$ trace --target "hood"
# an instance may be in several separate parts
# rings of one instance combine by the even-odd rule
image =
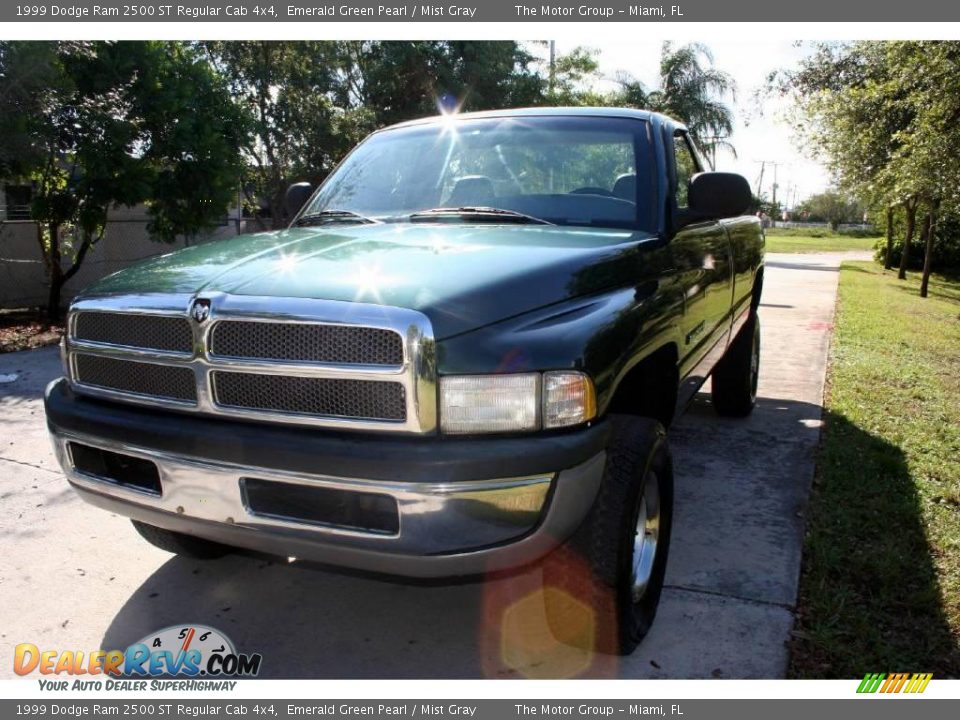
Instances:
[[[207,243],[157,257],[114,274],[93,285],[85,294],[172,293],[224,292],[229,294],[339,300],[403,307],[422,311],[431,321],[438,340],[577,296],[636,281],[638,248],[652,236],[632,231],[529,225],[451,224],[408,224],[404,223],[295,229],[250,235]]]

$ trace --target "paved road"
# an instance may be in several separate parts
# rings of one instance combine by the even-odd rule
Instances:
[[[591,657],[555,644],[547,632],[535,593],[540,579],[535,572],[518,577],[442,587],[398,585],[255,557],[235,556],[207,563],[173,557],[142,542],[126,520],[87,506],[73,495],[58,470],[46,436],[40,398],[43,386],[60,372],[55,348],[0,356],[0,658],[11,658],[14,644],[29,641],[48,648],[119,648],[165,626],[187,622],[205,623],[224,630],[243,651],[264,653],[264,674],[275,677],[550,677],[574,675],[636,677],[779,677],[784,674],[800,564],[804,517],[819,430],[826,359],[841,255],[769,255],[764,299],[760,401],[748,420],[718,419],[703,394],[671,432],[677,475],[677,510],[674,540],[660,612],[652,632],[633,656],[623,659]],[[0,677],[12,675],[11,665],[0,662]]]

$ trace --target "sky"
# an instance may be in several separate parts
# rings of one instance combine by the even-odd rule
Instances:
[[[771,39],[743,40],[725,42],[711,41],[705,43],[712,51],[716,67],[731,74],[737,85],[735,100],[727,99],[734,109],[736,124],[731,140],[737,151],[737,158],[720,149],[717,156],[717,169],[741,173],[755,190],[765,161],[762,192],[770,198],[774,176],[773,162],[777,163],[778,200],[789,206],[829,187],[829,173],[821,164],[807,156],[798,145],[789,126],[783,118],[789,116],[791,109],[787,101],[766,99],[762,108],[755,97],[755,92],[763,87],[770,72],[777,69],[793,67],[812,50],[811,44]],[[661,44],[659,40],[625,43],[605,42],[592,45],[588,42],[557,41],[557,54],[568,52],[579,44],[597,50],[601,77],[598,89],[612,88],[618,71],[626,71],[650,88],[657,87]]]

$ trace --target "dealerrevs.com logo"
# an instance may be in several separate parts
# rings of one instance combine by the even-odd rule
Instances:
[[[195,624],[168,627],[147,636],[123,650],[44,650],[31,643],[20,643],[15,647],[14,670],[17,675],[26,676],[35,673],[45,676],[58,675],[74,676],[75,680],[41,680],[44,689],[59,690],[78,689],[137,690],[146,689],[146,682],[137,678],[219,679],[258,676],[263,655],[238,653],[232,641],[223,633],[211,627]],[[172,686],[180,689],[217,689],[209,683],[195,683],[188,686]],[[161,689],[160,685],[153,683],[150,689]]]

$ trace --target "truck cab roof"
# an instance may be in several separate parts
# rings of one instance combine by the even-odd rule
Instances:
[[[643,120],[677,129],[685,130],[686,126],[665,115],[651,111],[629,108],[605,107],[531,107],[520,108],[444,114],[411,120],[385,127],[377,132],[399,128],[443,122],[477,119],[519,117],[588,117],[619,118]]]

